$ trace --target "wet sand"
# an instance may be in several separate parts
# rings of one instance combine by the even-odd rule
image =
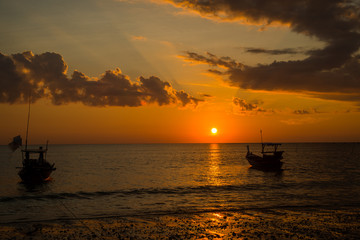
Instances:
[[[0,225],[0,239],[358,239],[360,235],[360,209],[341,208],[336,210],[332,209],[302,208],[282,208],[280,209],[265,209],[219,212],[212,212],[189,214],[158,215],[88,219],[61,220],[46,222],[9,223]]]

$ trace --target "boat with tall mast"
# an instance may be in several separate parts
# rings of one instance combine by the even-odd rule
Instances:
[[[254,168],[262,169],[266,170],[281,169],[283,162],[281,161],[283,158],[282,154],[283,156],[284,151],[278,151],[278,147],[282,144],[280,143],[264,143],[263,141],[262,134],[262,130],[260,130],[261,138],[261,154],[262,156],[257,155],[252,153],[249,148],[249,145],[247,145],[247,151],[246,158],[251,166]],[[271,150],[267,150],[268,146],[274,148]]]
[[[46,147],[44,150],[41,146],[37,149],[28,149],[28,137],[30,117],[30,111],[31,101],[29,96],[28,118],[27,123],[26,137],[25,144],[25,149],[21,150],[22,154],[22,165],[23,165],[18,173],[23,182],[28,183],[40,183],[48,180],[52,172],[56,170],[55,166],[54,168],[55,163],[51,164],[46,160],[47,156],[48,146],[48,142],[46,143]]]

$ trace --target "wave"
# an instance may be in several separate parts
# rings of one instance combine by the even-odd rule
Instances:
[[[219,185],[221,186],[210,185],[169,188],[150,188],[128,189],[105,191],[98,191],[88,192],[84,191],[55,193],[49,189],[50,193],[45,194],[41,193],[42,194],[33,193],[28,195],[14,196],[0,196],[0,202],[5,202],[35,200],[41,201],[63,199],[92,199],[104,197],[126,198],[127,197],[147,195],[178,195],[180,196],[198,194],[221,194],[242,193],[272,191],[280,191],[284,190],[283,193],[285,195],[295,191],[304,191],[318,189],[334,188],[336,186],[341,189],[342,185],[334,181],[330,182],[308,181],[310,182],[296,183],[280,183],[264,185],[263,183],[259,184],[233,185]]]
[[[0,217],[0,224],[34,223],[39,222],[48,222],[82,220],[115,218],[140,217],[162,216],[185,215],[194,215],[208,213],[243,213],[249,215],[263,213],[269,214],[269,213],[282,215],[287,214],[282,211],[305,211],[309,213],[325,210],[329,213],[335,213],[338,211],[360,211],[358,203],[346,203],[341,205],[325,204],[310,204],[296,205],[288,204],[289,205],[258,206],[225,207],[221,206],[208,208],[186,208],[174,210],[169,210],[135,211],[112,214],[107,213],[78,215],[69,214],[61,216],[51,215],[37,219],[24,217],[20,218],[7,219],[7,221],[1,221],[1,214]]]
[[[355,208],[359,206],[359,198],[349,198],[342,195],[335,196],[334,192],[330,193],[323,190],[325,183],[321,183],[316,186],[321,191],[308,191],[315,183],[310,181],[306,183],[273,183],[266,185],[264,183],[254,184],[214,186],[210,185],[167,188],[150,188],[124,189],[108,191],[80,191],[72,193],[66,192],[56,193],[49,189],[44,193],[27,193],[28,195],[0,197],[0,223],[9,222],[18,222],[51,220],[82,219],[93,219],[100,218],[157,215],[188,214],[198,214],[210,212],[232,212],[285,209],[303,208],[313,210],[324,208],[332,209],[346,207]],[[314,196],[314,192],[320,194]]]
[[[0,202],[5,202],[27,200],[68,199],[90,199],[98,197],[108,196],[123,197],[138,195],[145,195],[168,194],[181,195],[203,193],[221,192],[228,191],[226,192],[239,191],[246,191],[257,190],[262,186],[259,184],[252,184],[248,185],[231,185],[217,186],[209,185],[193,187],[187,187],[165,188],[145,188],[121,190],[107,191],[98,191],[90,192],[80,191],[72,193],[59,193],[37,194],[17,196],[10,196],[0,197]]]

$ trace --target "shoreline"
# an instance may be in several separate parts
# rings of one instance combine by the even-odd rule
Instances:
[[[219,211],[199,213],[146,215],[139,216],[103,217],[87,219],[58,220],[0,224],[0,239],[127,239],[357,239],[360,234],[360,208],[340,208],[335,209],[325,208],[300,208],[295,208],[243,210],[239,211]]]

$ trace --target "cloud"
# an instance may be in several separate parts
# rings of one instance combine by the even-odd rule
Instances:
[[[206,98],[211,98],[215,97],[209,94],[204,93],[200,95],[203,97]]]
[[[301,49],[295,48],[275,49],[270,49],[258,48],[246,47],[248,48],[244,48],[246,53],[261,54],[278,55],[289,54],[293,54],[306,53],[306,52],[299,50]]]
[[[90,78],[83,73],[75,70],[70,79],[67,75],[68,67],[60,54],[47,52],[38,55],[31,52],[25,52],[8,56],[0,53],[0,103],[27,103],[30,94],[33,103],[42,98],[51,99],[53,104],[58,105],[80,102],[88,106],[120,106],[137,107],[149,104],[157,104],[160,106],[173,104],[177,104],[183,106],[192,105],[196,105],[202,100],[194,97],[183,91],[178,91],[172,88],[171,84],[154,76],[147,78],[141,77],[135,82],[132,81],[118,69],[106,71],[100,78]]]
[[[313,109],[298,109],[293,111],[293,114],[302,115],[314,114],[325,113],[320,111],[319,111],[315,108],[311,108]]]
[[[235,97],[233,99],[233,104],[236,106],[237,110],[243,113],[248,112],[265,112],[267,111],[263,109],[259,107],[258,107],[257,103],[248,103],[246,100]]]
[[[229,75],[229,84],[245,89],[264,90],[278,90],[310,92],[316,97],[338,100],[344,100],[359,99],[360,93],[360,57],[359,53],[360,43],[360,3],[356,0],[300,0],[292,1],[276,0],[272,1],[264,0],[241,1],[233,0],[215,0],[211,1],[201,0],[167,0],[174,5],[179,7],[197,12],[203,16],[208,18],[228,20],[239,20],[243,23],[250,24],[268,24],[279,23],[287,26],[294,32],[316,38],[325,43],[325,47],[305,52],[307,56],[304,60],[290,61],[275,61],[270,64],[259,64],[255,66],[249,66],[224,57],[219,57],[209,54],[205,56],[191,52],[187,53],[186,59],[209,64],[214,67],[226,68],[226,71],[212,70],[211,71]],[[274,54],[280,52],[267,50],[261,52]],[[342,94],[347,96],[342,98]],[[285,53],[285,50],[279,53]]]
[[[182,57],[184,57],[188,60],[193,61],[196,63],[206,63],[212,66],[216,66],[221,67],[227,69],[243,69],[244,65],[240,63],[237,62],[229,57],[220,57],[220,58],[211,53],[207,52],[207,56],[205,56],[192,52],[185,52],[186,55]],[[220,71],[215,71],[213,72],[217,72],[221,73]]]
[[[302,115],[311,114],[311,112],[307,110],[301,109],[303,110],[297,109],[299,110],[294,110],[293,113],[296,114]]]
[[[352,58],[341,67],[328,70],[316,71],[307,71],[301,67],[300,61],[276,62],[276,61],[269,65],[259,65],[255,67],[245,65],[234,60],[226,58],[220,58],[213,55],[207,56],[188,52],[185,57],[189,61],[200,64],[209,64],[212,68],[207,71],[222,76],[228,76],[227,81],[229,85],[245,89],[270,91],[279,90],[293,92],[299,92],[306,93],[310,96],[329,100],[348,101],[360,101],[360,56],[356,56]],[[216,66],[225,70],[214,69]]]

